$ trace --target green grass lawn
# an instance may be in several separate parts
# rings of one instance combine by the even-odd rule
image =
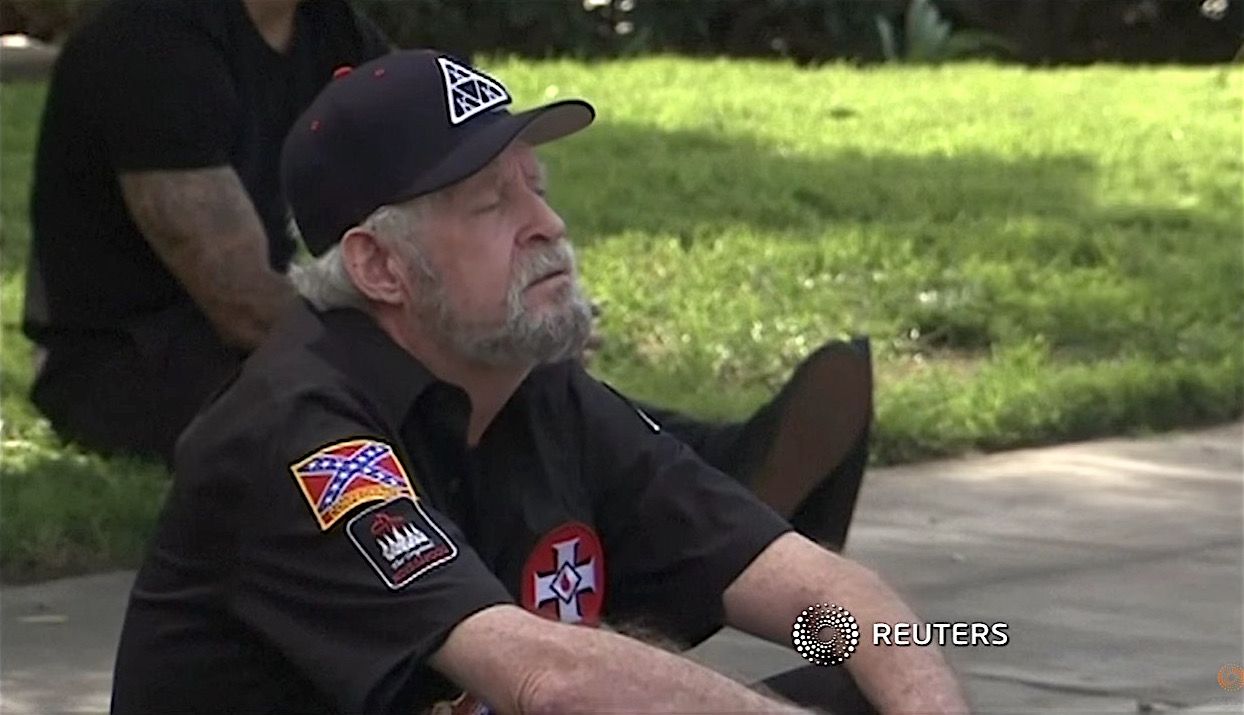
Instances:
[[[592,293],[603,303],[606,346],[593,369],[638,397],[714,417],[741,416],[771,393],[801,357],[827,338],[853,333],[872,335],[878,383],[877,461],[885,463],[970,451],[1170,428],[1237,417],[1244,406],[1244,270],[1241,121],[1244,70],[1102,67],[1046,71],[982,66],[796,69],[781,63],[647,59],[599,64],[506,61],[489,64],[524,105],[556,97],[586,96],[600,109],[596,127],[544,151],[552,176],[551,198],[568,221]],[[10,580],[135,562],[166,482],[159,467],[82,455],[56,442],[26,401],[30,348],[17,331],[28,232],[26,206],[42,85],[7,85],[0,89],[3,349],[0,565]]]

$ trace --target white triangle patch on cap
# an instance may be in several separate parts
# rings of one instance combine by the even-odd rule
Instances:
[[[452,125],[457,125],[484,111],[511,103],[511,97],[503,86],[495,80],[444,57],[438,57],[437,61],[440,67],[445,87],[450,121]]]

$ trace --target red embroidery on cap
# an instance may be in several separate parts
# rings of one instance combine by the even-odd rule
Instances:
[[[342,77],[348,74],[353,71],[353,67],[344,65],[337,68],[333,71],[332,77],[335,79]]]
[[[314,119],[310,124],[310,129],[312,132],[316,132],[320,129],[321,123],[319,119]]]
[[[385,75],[386,71],[384,68],[378,68],[374,70],[373,75],[375,77],[381,77]]]

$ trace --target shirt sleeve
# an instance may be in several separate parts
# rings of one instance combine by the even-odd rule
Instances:
[[[356,8],[350,7],[354,17],[355,24],[360,34],[362,56],[359,63],[365,62],[388,53],[394,49],[394,45],[378,26],[366,15]]]
[[[107,43],[101,41],[90,71],[93,77],[90,110],[99,125],[108,158],[115,171],[198,168],[227,165],[238,119],[239,102],[223,43],[209,22],[193,17],[193,3],[132,3],[122,11],[130,14],[115,21]]]
[[[687,644],[701,641],[723,625],[723,592],[772,541],[792,527],[735,480],[705,464],[684,443],[661,431],[658,424],[616,393],[579,370],[572,380],[572,391],[585,420],[588,473],[596,481],[598,522],[608,560],[608,616],[612,621],[638,623]]]
[[[256,630],[344,712],[411,713],[457,690],[425,663],[460,621],[489,606],[513,602],[509,593],[466,542],[457,526],[416,494],[400,447],[382,437],[366,420],[352,417],[347,410],[312,404],[296,409],[296,434],[276,440],[270,473],[256,476],[241,526],[231,609],[245,624]]]

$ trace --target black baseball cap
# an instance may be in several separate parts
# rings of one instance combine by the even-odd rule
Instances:
[[[281,176],[284,193],[305,243],[314,256],[327,252],[351,226],[355,226],[382,205],[397,203],[447,187],[478,172],[518,138],[535,145],[555,140],[588,126],[596,116],[593,107],[583,100],[563,100],[515,114],[507,110],[512,98],[500,82],[454,56],[434,50],[395,51],[352,69],[339,71],[296,122],[285,140],[281,160]]]

